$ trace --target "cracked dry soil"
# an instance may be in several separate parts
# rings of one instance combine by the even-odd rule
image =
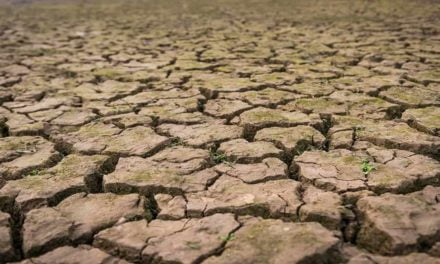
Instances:
[[[440,19],[440,1],[371,0],[295,1],[181,0],[97,1],[5,1],[0,2],[0,263],[16,262],[29,264],[120,263],[202,263],[210,264],[249,263],[348,263],[352,264],[403,263],[440,264]]]

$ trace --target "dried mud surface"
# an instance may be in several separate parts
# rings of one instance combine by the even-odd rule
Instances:
[[[346,0],[206,1],[0,1],[0,263],[54,264],[59,263],[330,263],[368,264],[387,263],[440,263],[440,22],[440,5],[438,1]]]

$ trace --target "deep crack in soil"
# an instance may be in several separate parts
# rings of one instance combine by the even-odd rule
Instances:
[[[401,263],[440,263],[440,18],[440,2],[435,0],[270,0],[160,0],[97,0],[83,1],[61,0],[0,0],[0,263],[19,262],[24,264],[83,263],[207,263],[211,264],[248,263],[348,263],[352,264]]]

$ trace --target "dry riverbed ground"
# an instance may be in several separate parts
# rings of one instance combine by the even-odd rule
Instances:
[[[0,5],[0,263],[16,262],[33,264],[74,263],[339,263],[362,264],[391,263],[440,263],[440,6],[438,1],[282,0],[271,1],[195,0],[134,1],[3,1]]]

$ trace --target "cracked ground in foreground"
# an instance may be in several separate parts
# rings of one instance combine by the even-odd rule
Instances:
[[[336,1],[250,1],[183,1],[162,1],[65,1],[29,3],[18,1],[0,4],[0,263],[16,262],[33,264],[72,263],[339,263],[362,264],[391,263],[440,263],[440,15],[439,1]]]

